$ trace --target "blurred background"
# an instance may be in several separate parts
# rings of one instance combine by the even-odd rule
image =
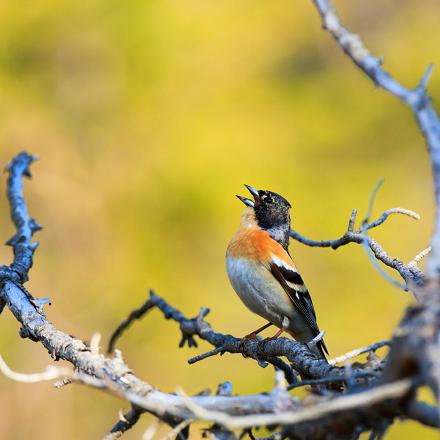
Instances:
[[[386,181],[378,196],[373,216],[390,207],[400,206],[420,212],[421,221],[395,216],[371,233],[391,255],[408,261],[429,244],[433,210],[430,165],[422,138],[408,109],[393,97],[374,87],[323,31],[312,2],[244,0],[170,0],[142,1],[4,0],[0,2],[0,162],[4,165],[23,148],[42,158],[31,168],[35,177],[24,185],[31,214],[44,226],[27,288],[36,296],[49,296],[54,304],[46,312],[58,328],[85,340],[100,331],[104,348],[113,329],[130,310],[145,302],[150,286],[190,317],[202,306],[211,307],[210,322],[219,331],[241,336],[262,324],[262,320],[246,310],[230,287],[225,271],[224,253],[244,207],[234,196],[246,193],[243,183],[279,192],[293,203],[293,228],[313,239],[335,238],[344,232],[352,208],[359,208],[361,220],[374,184],[382,175]],[[310,248],[294,242],[290,249],[310,289],[331,356],[389,337],[412,296],[391,286],[375,271],[361,247],[353,244],[337,250]],[[165,391],[174,392],[178,384],[191,394],[230,379],[236,393],[258,393],[272,389],[274,377],[272,368],[260,369],[254,361],[231,355],[209,359],[189,367],[186,359],[209,348],[201,342],[199,349],[178,349],[179,332],[175,323],[165,321],[157,311],[139,322],[117,344],[135,373]],[[114,425],[124,401],[75,384],[56,391],[50,383],[30,385],[16,383],[0,376],[0,438],[98,439]],[[335,3],[345,24],[361,35],[373,53],[384,57],[384,66],[406,85],[415,86],[428,63],[440,64],[439,2],[433,0],[372,2],[347,0]],[[18,325],[7,310],[0,317],[0,352],[13,370],[39,373],[51,360],[41,346],[17,337]],[[390,429],[387,439],[438,438],[435,432],[412,423],[397,423]],[[5,197],[0,197],[0,229],[3,242],[13,234]],[[152,420],[147,414],[125,438],[139,439]],[[428,88],[435,101],[440,97],[440,73],[436,70]],[[1,263],[11,261],[11,248],[0,247]],[[196,427],[192,439],[201,437]],[[6,174],[0,184],[4,192]]]

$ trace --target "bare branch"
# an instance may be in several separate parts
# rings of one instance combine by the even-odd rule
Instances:
[[[386,211],[376,220],[370,223],[365,223],[359,230],[354,230],[357,211],[355,209],[351,214],[347,230],[342,236],[336,239],[318,241],[307,238],[292,229],[289,235],[294,239],[308,246],[315,247],[329,247],[336,249],[350,243],[356,243],[368,247],[369,249],[368,255],[380,261],[387,266],[396,270],[407,284],[414,284],[418,286],[422,285],[424,281],[424,275],[417,267],[406,265],[399,259],[389,256],[377,241],[365,234],[365,231],[376,227],[384,223],[387,218],[392,214],[402,214],[418,220],[420,217],[417,213],[403,208],[391,208]]]
[[[428,67],[416,88],[410,89],[403,86],[382,68],[382,61],[370,53],[358,35],[352,33],[342,25],[330,0],[314,0],[315,5],[321,17],[323,26],[333,37],[337,43],[361,70],[378,86],[405,102],[411,109],[422,133],[425,138],[431,156],[436,196],[436,204],[437,210],[435,231],[432,239],[433,253],[427,264],[428,275],[437,278],[440,272],[440,150],[440,120],[432,104],[431,99],[426,90],[427,83],[432,71],[432,64]]]
[[[368,224],[367,224],[365,229],[368,230],[376,227],[384,223],[385,221],[390,215],[395,214],[400,214],[408,216],[416,220],[420,220],[420,215],[417,213],[413,211],[403,208],[397,207],[395,208],[391,208],[387,210],[375,221]]]
[[[103,437],[103,440],[112,440],[120,438],[125,432],[133,427],[138,421],[143,411],[133,406],[130,410],[124,414],[120,414],[120,419],[112,429],[110,433]]]
[[[372,214],[376,197],[377,194],[384,182],[384,178],[382,176],[376,183],[370,195],[367,212],[364,219],[363,219],[361,227],[361,231],[365,231],[370,221]]]
[[[418,254],[414,257],[414,259],[407,263],[407,266],[411,268],[412,267],[418,268],[418,263],[426,256],[431,252],[432,248],[431,245],[423,250]]]
[[[160,439],[163,440],[172,440],[175,438],[180,438],[179,434],[193,422],[193,420],[192,419],[188,419],[179,423],[164,436]]]
[[[188,362],[190,364],[194,364],[205,359],[216,355],[225,353],[225,347],[221,346],[196,356],[189,359]]]
[[[376,270],[383,278],[396,287],[405,291],[409,291],[407,285],[401,283],[396,280],[386,272],[384,271],[378,262],[375,255],[372,250],[369,244],[369,236],[365,233],[364,239],[362,243],[364,249],[371,263]]]
[[[100,344],[99,346],[102,337],[100,333],[97,332],[93,334],[90,340],[90,351],[94,354],[99,354],[100,348]]]
[[[374,351],[373,352],[385,346],[390,346],[390,340],[384,340],[364,347],[353,350],[335,358],[328,360],[329,364],[333,365],[347,361],[347,360],[369,352]]]
[[[319,419],[338,412],[356,408],[371,407],[379,403],[395,399],[401,399],[409,393],[413,386],[411,380],[403,380],[380,386],[358,393],[350,395],[346,395],[300,409],[294,412],[290,411],[285,411],[272,414],[264,414],[241,416],[231,416],[222,412],[213,410],[208,410],[198,405],[195,400],[183,395],[182,397],[188,408],[198,419],[210,421],[220,424],[230,429],[272,425],[295,425],[309,421]]]
[[[136,320],[142,318],[149,310],[155,306],[151,301],[147,300],[140,308],[133,310],[127,318],[123,321],[120,324],[111,336],[107,350],[107,353],[111,353],[114,349],[115,343],[126,329]]]
[[[377,194],[385,179],[381,178],[376,184],[372,191],[369,201],[367,213],[363,221],[360,230],[363,235],[362,245],[373,266],[382,277],[396,287],[405,291],[408,290],[407,286],[397,281],[386,272],[382,268],[378,262],[370,247],[368,237],[368,230],[371,225],[374,227],[383,222],[382,218],[388,218],[385,212],[377,222],[370,223],[370,220],[374,205]],[[419,220],[420,216],[412,211],[404,210],[405,214],[411,213],[410,215]],[[402,211],[399,207],[396,211],[402,213]]]
[[[215,332],[207,321],[203,319],[209,309],[202,309],[201,313],[195,318],[190,319],[185,317],[182,313],[170,305],[162,298],[150,290],[150,299],[136,311],[144,308],[148,311],[155,307],[161,311],[166,318],[174,320],[179,324],[182,334],[181,347],[185,341],[191,341],[192,347],[196,344],[194,336],[206,341],[213,345],[215,349],[188,361],[192,363],[220,352],[241,354],[254,359],[258,362],[268,362],[282,369],[281,364],[274,360],[275,357],[283,356],[287,358],[294,369],[306,378],[318,378],[332,374],[338,374],[340,368],[331,366],[324,360],[315,358],[306,345],[287,338],[268,339],[264,340],[258,339],[243,339],[228,335]],[[117,340],[112,335],[112,341]],[[138,313],[136,320],[141,317]],[[130,321],[127,318],[124,322]],[[144,307],[147,303],[149,307]]]
[[[14,158],[7,168],[9,172],[7,197],[11,206],[11,218],[17,230],[16,234],[6,243],[14,248],[14,260],[9,269],[14,271],[19,275],[22,282],[28,281],[28,273],[33,263],[33,255],[35,250],[38,246],[38,242],[31,242],[32,235],[42,228],[35,220],[29,217],[26,204],[23,195],[23,191],[22,176],[31,177],[30,166],[38,157],[23,152]]]
[[[36,373],[26,374],[15,372],[9,368],[1,355],[0,356],[0,372],[4,374],[7,377],[13,380],[18,382],[29,383],[36,383],[44,381],[51,381],[65,376],[69,376],[73,375],[72,370],[64,367],[47,366],[45,371],[40,373]]]

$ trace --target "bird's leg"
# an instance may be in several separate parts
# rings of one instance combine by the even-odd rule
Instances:
[[[288,318],[286,317],[284,317],[282,322],[282,326],[273,337],[269,338],[270,339],[277,339],[289,326],[290,322]]]
[[[274,336],[269,339],[277,339],[285,330],[284,328],[280,328]]]
[[[241,339],[256,339],[257,334],[264,330],[272,325],[273,324],[269,322],[264,325],[256,330],[248,334]]]

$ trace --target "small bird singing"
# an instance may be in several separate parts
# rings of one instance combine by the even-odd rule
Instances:
[[[288,250],[290,231],[290,203],[280,195],[270,191],[253,189],[250,185],[245,185],[252,195],[254,200],[240,196],[236,196],[246,205],[239,228],[229,244],[226,255],[227,271],[232,286],[244,304],[253,312],[267,320],[267,324],[246,336],[245,338],[255,338],[258,333],[273,324],[280,329],[273,338],[277,338],[284,330],[299,342],[308,343],[320,333],[313,304],[309,292],[295,266]],[[319,358],[325,359],[324,351],[329,354],[322,338],[310,348]]]

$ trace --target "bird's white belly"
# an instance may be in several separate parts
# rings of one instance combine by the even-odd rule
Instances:
[[[227,256],[227,272],[232,285],[237,294],[243,302],[250,310],[271,322],[281,328],[284,317],[291,317],[295,312],[294,308],[290,300],[282,288],[265,267],[244,258],[236,258]]]

